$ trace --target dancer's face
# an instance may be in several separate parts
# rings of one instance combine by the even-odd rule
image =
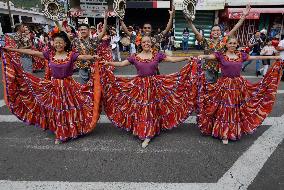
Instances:
[[[65,50],[63,49],[67,46],[66,45],[65,41],[61,38],[60,37],[56,37],[54,40],[54,47],[57,52],[61,52]]]
[[[226,45],[226,46],[228,50],[228,51],[232,52],[236,50],[238,45],[238,43],[237,39],[233,38],[231,39],[229,39]]]
[[[79,33],[80,32],[82,38],[88,38],[90,33],[89,28],[85,26],[81,26],[79,29]]]
[[[150,34],[152,30],[151,25],[149,24],[144,24],[143,27],[143,32],[147,34]]]
[[[221,30],[219,26],[214,26],[211,31],[211,34],[213,38],[219,38],[221,35]]]
[[[151,50],[152,44],[150,37],[146,36],[142,38],[141,44],[142,48],[144,51],[148,51]]]

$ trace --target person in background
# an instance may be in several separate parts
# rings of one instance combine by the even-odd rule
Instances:
[[[249,55],[253,56],[257,56],[260,55],[261,49],[263,45],[263,42],[260,36],[261,36],[261,33],[258,31],[257,30],[251,38],[249,42],[249,47],[252,48],[252,53]],[[260,68],[261,60],[256,60],[256,76],[257,76],[261,75],[260,70]],[[246,67],[253,62],[252,61],[251,59],[250,61],[248,61],[243,64],[242,71],[244,72]]]
[[[136,53],[135,41],[134,43],[133,39],[130,44],[129,51],[131,55]],[[129,26],[128,28],[129,32],[133,32],[131,33],[136,36],[137,35],[135,31],[132,26]]]
[[[92,38],[96,38],[97,36],[97,32],[95,26],[91,26],[90,29],[90,37]]]
[[[32,46],[32,42],[29,34],[26,33],[29,33],[29,28],[25,25],[21,23],[15,25],[15,30],[16,34],[14,35],[14,39],[16,44],[16,48],[21,49],[30,49]],[[32,60],[30,56],[25,54],[22,54],[21,57],[21,61],[23,68],[24,71],[32,74],[33,70]]]
[[[262,50],[261,49],[260,55],[265,56],[271,56],[276,54],[277,52],[277,51],[273,45],[272,46],[272,41],[271,39],[267,39],[265,45]],[[268,68],[270,64],[270,59],[266,59],[268,60],[262,60],[264,67],[260,69],[260,73],[261,71],[264,77],[267,72]]]
[[[182,45],[183,51],[188,51],[188,48],[189,44],[188,46],[189,38],[190,34],[188,28],[185,28],[182,35]]]
[[[214,25],[211,29],[211,31],[210,38],[205,38],[204,35],[199,32],[196,28],[191,19],[187,18],[186,17],[188,24],[189,25],[195,35],[196,39],[202,44],[204,50],[204,54],[208,55],[219,51],[224,51],[227,38],[230,36],[234,35],[235,33],[245,20],[247,15],[249,14],[250,9],[250,5],[247,5],[245,9],[243,10],[243,14],[238,22],[230,31],[227,35],[228,36],[222,36],[221,27],[218,25]],[[214,83],[217,81],[218,77],[219,68],[219,64],[218,60],[205,60],[205,62],[202,67],[206,74],[206,79],[208,83]]]
[[[111,40],[110,45],[111,43],[112,52],[112,56],[113,60],[116,60],[121,61],[120,53],[119,49],[119,45],[118,42],[120,41],[120,37],[118,33],[117,35],[115,28],[112,28],[110,31]]]
[[[152,48],[153,51],[159,51],[160,49],[160,42],[163,37],[169,32],[172,27],[173,20],[175,9],[173,5],[172,10],[169,10],[169,13],[170,17],[165,30],[161,31],[159,34],[153,35],[152,34],[152,26],[149,22],[145,22],[143,25],[142,32],[138,34],[134,35],[132,31],[131,33],[126,26],[123,20],[121,20],[121,26],[126,35],[130,37],[130,40],[136,43],[137,47],[137,52],[141,52],[142,51],[141,42],[143,36],[145,35],[149,36],[150,34],[151,38],[153,47]]]
[[[75,51],[79,52],[80,55],[86,55],[86,54],[90,55],[94,55],[96,52],[97,48],[102,41],[102,39],[106,32],[107,25],[108,11],[106,11],[104,19],[104,24],[101,33],[100,32],[96,38],[91,38],[90,33],[90,29],[88,24],[80,24],[79,27],[79,36],[81,37],[76,37],[72,42],[72,47]],[[85,84],[89,81],[91,73],[90,67],[91,61],[89,60],[79,60],[75,63],[77,67],[78,69],[79,67],[80,84]]]

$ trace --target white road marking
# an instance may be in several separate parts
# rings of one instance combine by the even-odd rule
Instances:
[[[0,100],[0,108],[6,105],[4,100],[2,100],[4,99]]]
[[[21,122],[16,116],[12,115],[0,115],[0,122]],[[267,117],[262,124],[263,125],[272,125],[276,122],[275,121],[279,119],[279,117]],[[112,123],[108,118],[106,115],[101,115],[99,120],[98,123],[104,124],[108,124]],[[196,116],[190,116],[182,123],[189,124],[196,124]]]
[[[128,190],[132,189],[139,190],[165,190],[163,189],[172,190],[185,190],[192,189],[196,190],[200,189],[204,190],[211,186],[216,184],[200,183],[193,184],[185,183],[138,183],[132,182],[128,183],[122,182],[87,182],[83,183],[79,182],[55,182],[47,181],[43,182],[37,181],[0,181],[0,189],[11,190],[20,190],[24,189],[35,190],[55,190],[53,189],[60,190],[100,190]]]
[[[284,122],[284,116],[280,117],[269,129],[264,132],[264,134],[259,137],[254,143],[234,164],[223,176],[218,182],[219,189],[225,189],[231,187],[228,189],[247,189],[248,187],[257,175],[265,163],[275,150],[279,144],[283,141],[284,137],[284,130],[283,126]]]
[[[265,163],[284,138],[284,130],[283,126],[284,122],[284,115],[276,120],[275,118],[273,125],[261,135],[247,151],[243,153],[243,154],[223,176],[223,177],[219,179],[217,183],[152,183],[120,182],[69,182],[47,181],[14,181],[4,180],[0,181],[0,189],[11,190],[31,189],[32,190],[51,190],[55,189],[62,190],[94,190],[96,189],[113,190],[117,189],[122,190],[134,189],[141,190],[150,190],[154,189],[159,190],[176,190],[174,189],[185,190],[191,189],[198,190],[202,190],[206,189],[210,190],[229,189],[237,189],[244,190],[248,188],[248,187],[257,175]]]
[[[21,122],[16,116],[12,115],[0,115],[0,122]],[[101,115],[99,120],[98,123],[107,124],[111,123],[111,122],[106,115]],[[195,119],[197,118],[194,116],[189,116],[191,117],[187,118],[185,122],[183,123],[192,124],[196,123]]]

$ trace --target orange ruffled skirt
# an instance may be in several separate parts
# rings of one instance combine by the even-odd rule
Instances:
[[[204,75],[201,80],[202,85],[199,86],[198,111],[197,122],[202,133],[206,135],[211,135],[216,138],[234,140],[240,139],[242,134],[250,134],[254,132],[258,126],[259,126],[272,110],[276,95],[278,86],[282,73],[282,62],[276,62],[262,80],[258,83],[252,84],[242,77],[228,78],[230,77],[222,77],[214,84],[206,84]]]
[[[197,87],[197,65],[195,61],[186,65],[180,72],[169,75],[161,75],[145,77],[124,78],[120,77],[115,77],[112,71],[102,66],[101,80],[103,91],[103,101],[106,114],[115,126],[132,132],[136,136],[143,140],[147,138],[152,138],[160,133],[161,130],[171,129],[178,126],[181,123],[196,109]]]
[[[4,53],[2,50],[3,72],[3,79],[5,90],[5,101],[11,112],[21,120],[29,124],[38,126],[44,129],[48,129],[55,133],[57,139],[63,141],[83,135],[87,134],[93,130],[99,117],[98,109],[99,105],[101,92],[93,92],[93,79],[86,85],[81,85],[75,81],[72,77],[61,79],[53,79],[49,80],[38,78],[28,73],[24,72],[20,65],[15,62],[9,53]]]

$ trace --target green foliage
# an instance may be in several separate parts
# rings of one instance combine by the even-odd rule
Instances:
[[[37,4],[40,9],[41,5],[41,0],[10,0],[14,3],[15,7],[17,7],[21,8],[21,7],[25,8],[29,8],[36,7]]]

